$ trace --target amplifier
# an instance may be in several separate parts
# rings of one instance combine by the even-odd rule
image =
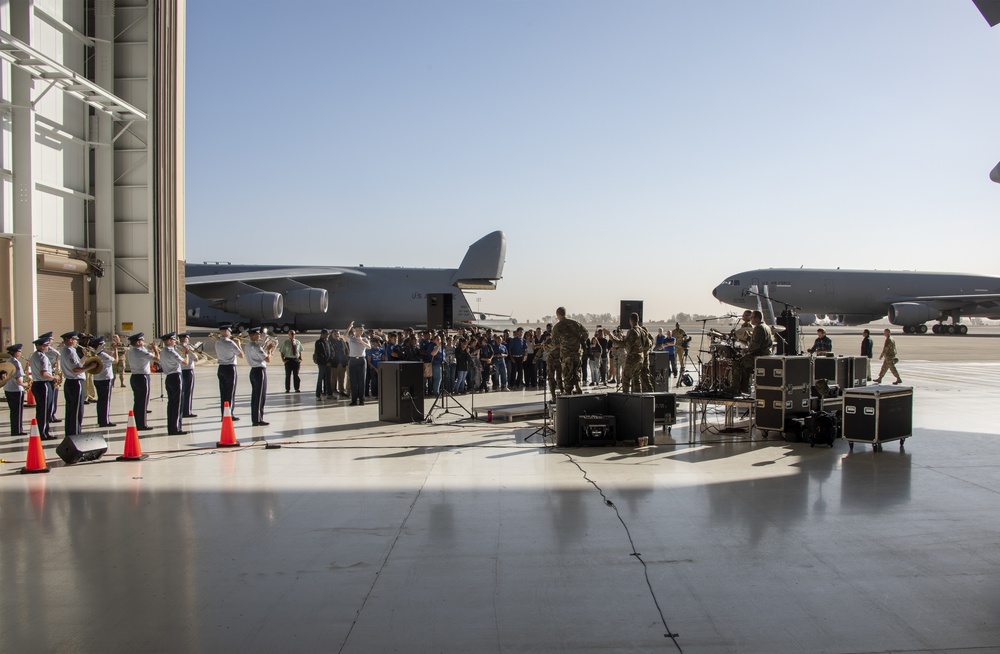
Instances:
[[[612,446],[616,444],[616,418],[612,415],[580,415],[579,420],[579,445],[596,446]]]
[[[608,411],[606,394],[587,394],[583,395],[562,395],[557,398],[556,403],[555,417],[556,443],[558,447],[575,447],[579,445],[579,417],[583,415],[605,415]]]

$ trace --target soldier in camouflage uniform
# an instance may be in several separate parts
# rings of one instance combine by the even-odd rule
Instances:
[[[633,312],[630,316],[630,328],[624,337],[613,336],[612,340],[617,346],[625,350],[625,356],[621,374],[621,389],[622,393],[639,392],[641,388],[641,372],[643,356],[645,352],[642,333],[638,325],[638,314]]]
[[[561,365],[559,355],[559,351],[555,346],[550,339],[544,343],[543,347],[546,353],[546,368],[548,385],[552,398],[552,402],[556,400],[557,388],[560,393],[566,393],[562,386]]]
[[[642,337],[642,361],[639,376],[640,386],[642,392],[653,392],[653,383],[651,369],[651,352],[655,344],[655,340],[647,329],[642,324],[636,324]]]
[[[671,332],[671,334],[675,339],[675,347],[677,360],[680,364],[680,374],[684,374],[685,370],[685,363],[687,351],[687,348],[685,344],[686,333],[677,321],[674,328]]]
[[[891,372],[896,378],[893,384],[902,384],[901,379],[896,369],[895,365],[898,361],[895,342],[891,335],[891,329],[884,329],[885,342],[879,358],[883,360],[882,366],[875,383],[879,384],[887,372]]]
[[[552,330],[551,339],[558,352],[558,358],[561,364],[562,376],[562,386],[565,393],[583,393],[580,384],[580,364],[582,359],[583,345],[584,341],[589,341],[589,333],[580,323],[566,317],[566,309],[560,306],[556,312],[558,321]]]
[[[748,352],[739,360],[738,371],[739,378],[735,381],[740,393],[750,393],[750,383],[754,374],[756,358],[760,356],[767,356],[772,354],[773,341],[770,329],[761,324],[763,317],[761,311],[753,311],[751,317],[752,330],[749,339]]]

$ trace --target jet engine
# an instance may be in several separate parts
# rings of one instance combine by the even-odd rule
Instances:
[[[235,313],[248,318],[264,320],[275,320],[281,318],[283,311],[283,298],[281,294],[270,292],[241,293],[238,297],[225,300],[223,310],[229,313]]]
[[[932,320],[938,320],[940,312],[926,304],[918,302],[902,302],[890,305],[888,315],[890,323],[895,325],[906,326],[919,325]]]
[[[285,306],[291,312],[298,314],[323,314],[327,312],[329,304],[327,289],[315,288],[305,288],[291,291],[285,293]]]

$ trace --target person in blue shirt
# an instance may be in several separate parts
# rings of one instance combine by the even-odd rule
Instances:
[[[672,334],[668,333],[664,336],[664,344],[662,349],[668,354],[668,364],[673,377],[677,379],[678,373],[678,367],[676,357],[676,339]]]
[[[526,350],[526,343],[524,337],[523,329],[519,327],[515,332],[507,341],[506,345],[508,352],[508,361],[510,365],[510,387],[513,389],[521,389],[524,385],[524,366]]]
[[[498,334],[494,337],[493,352],[493,364],[494,368],[493,375],[493,381],[494,389],[505,391],[509,390],[508,385],[508,376],[507,361],[509,354],[508,348],[504,345],[502,336]]]
[[[442,368],[445,358],[445,349],[442,344],[441,336],[439,334],[433,336],[426,346],[425,351],[426,355],[429,359],[432,367],[431,384],[430,393],[435,396],[439,394],[442,380],[443,372]]]
[[[373,337],[371,343],[371,347],[366,350],[367,367],[368,373],[366,383],[368,387],[364,395],[378,398],[378,367],[380,362],[385,359],[385,351],[378,337]]]

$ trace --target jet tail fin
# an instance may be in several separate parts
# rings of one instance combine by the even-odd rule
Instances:
[[[505,259],[506,243],[505,234],[501,231],[495,231],[481,238],[470,246],[460,266],[456,271],[452,279],[452,284],[460,289],[479,290],[495,290],[497,281],[501,278]]]

